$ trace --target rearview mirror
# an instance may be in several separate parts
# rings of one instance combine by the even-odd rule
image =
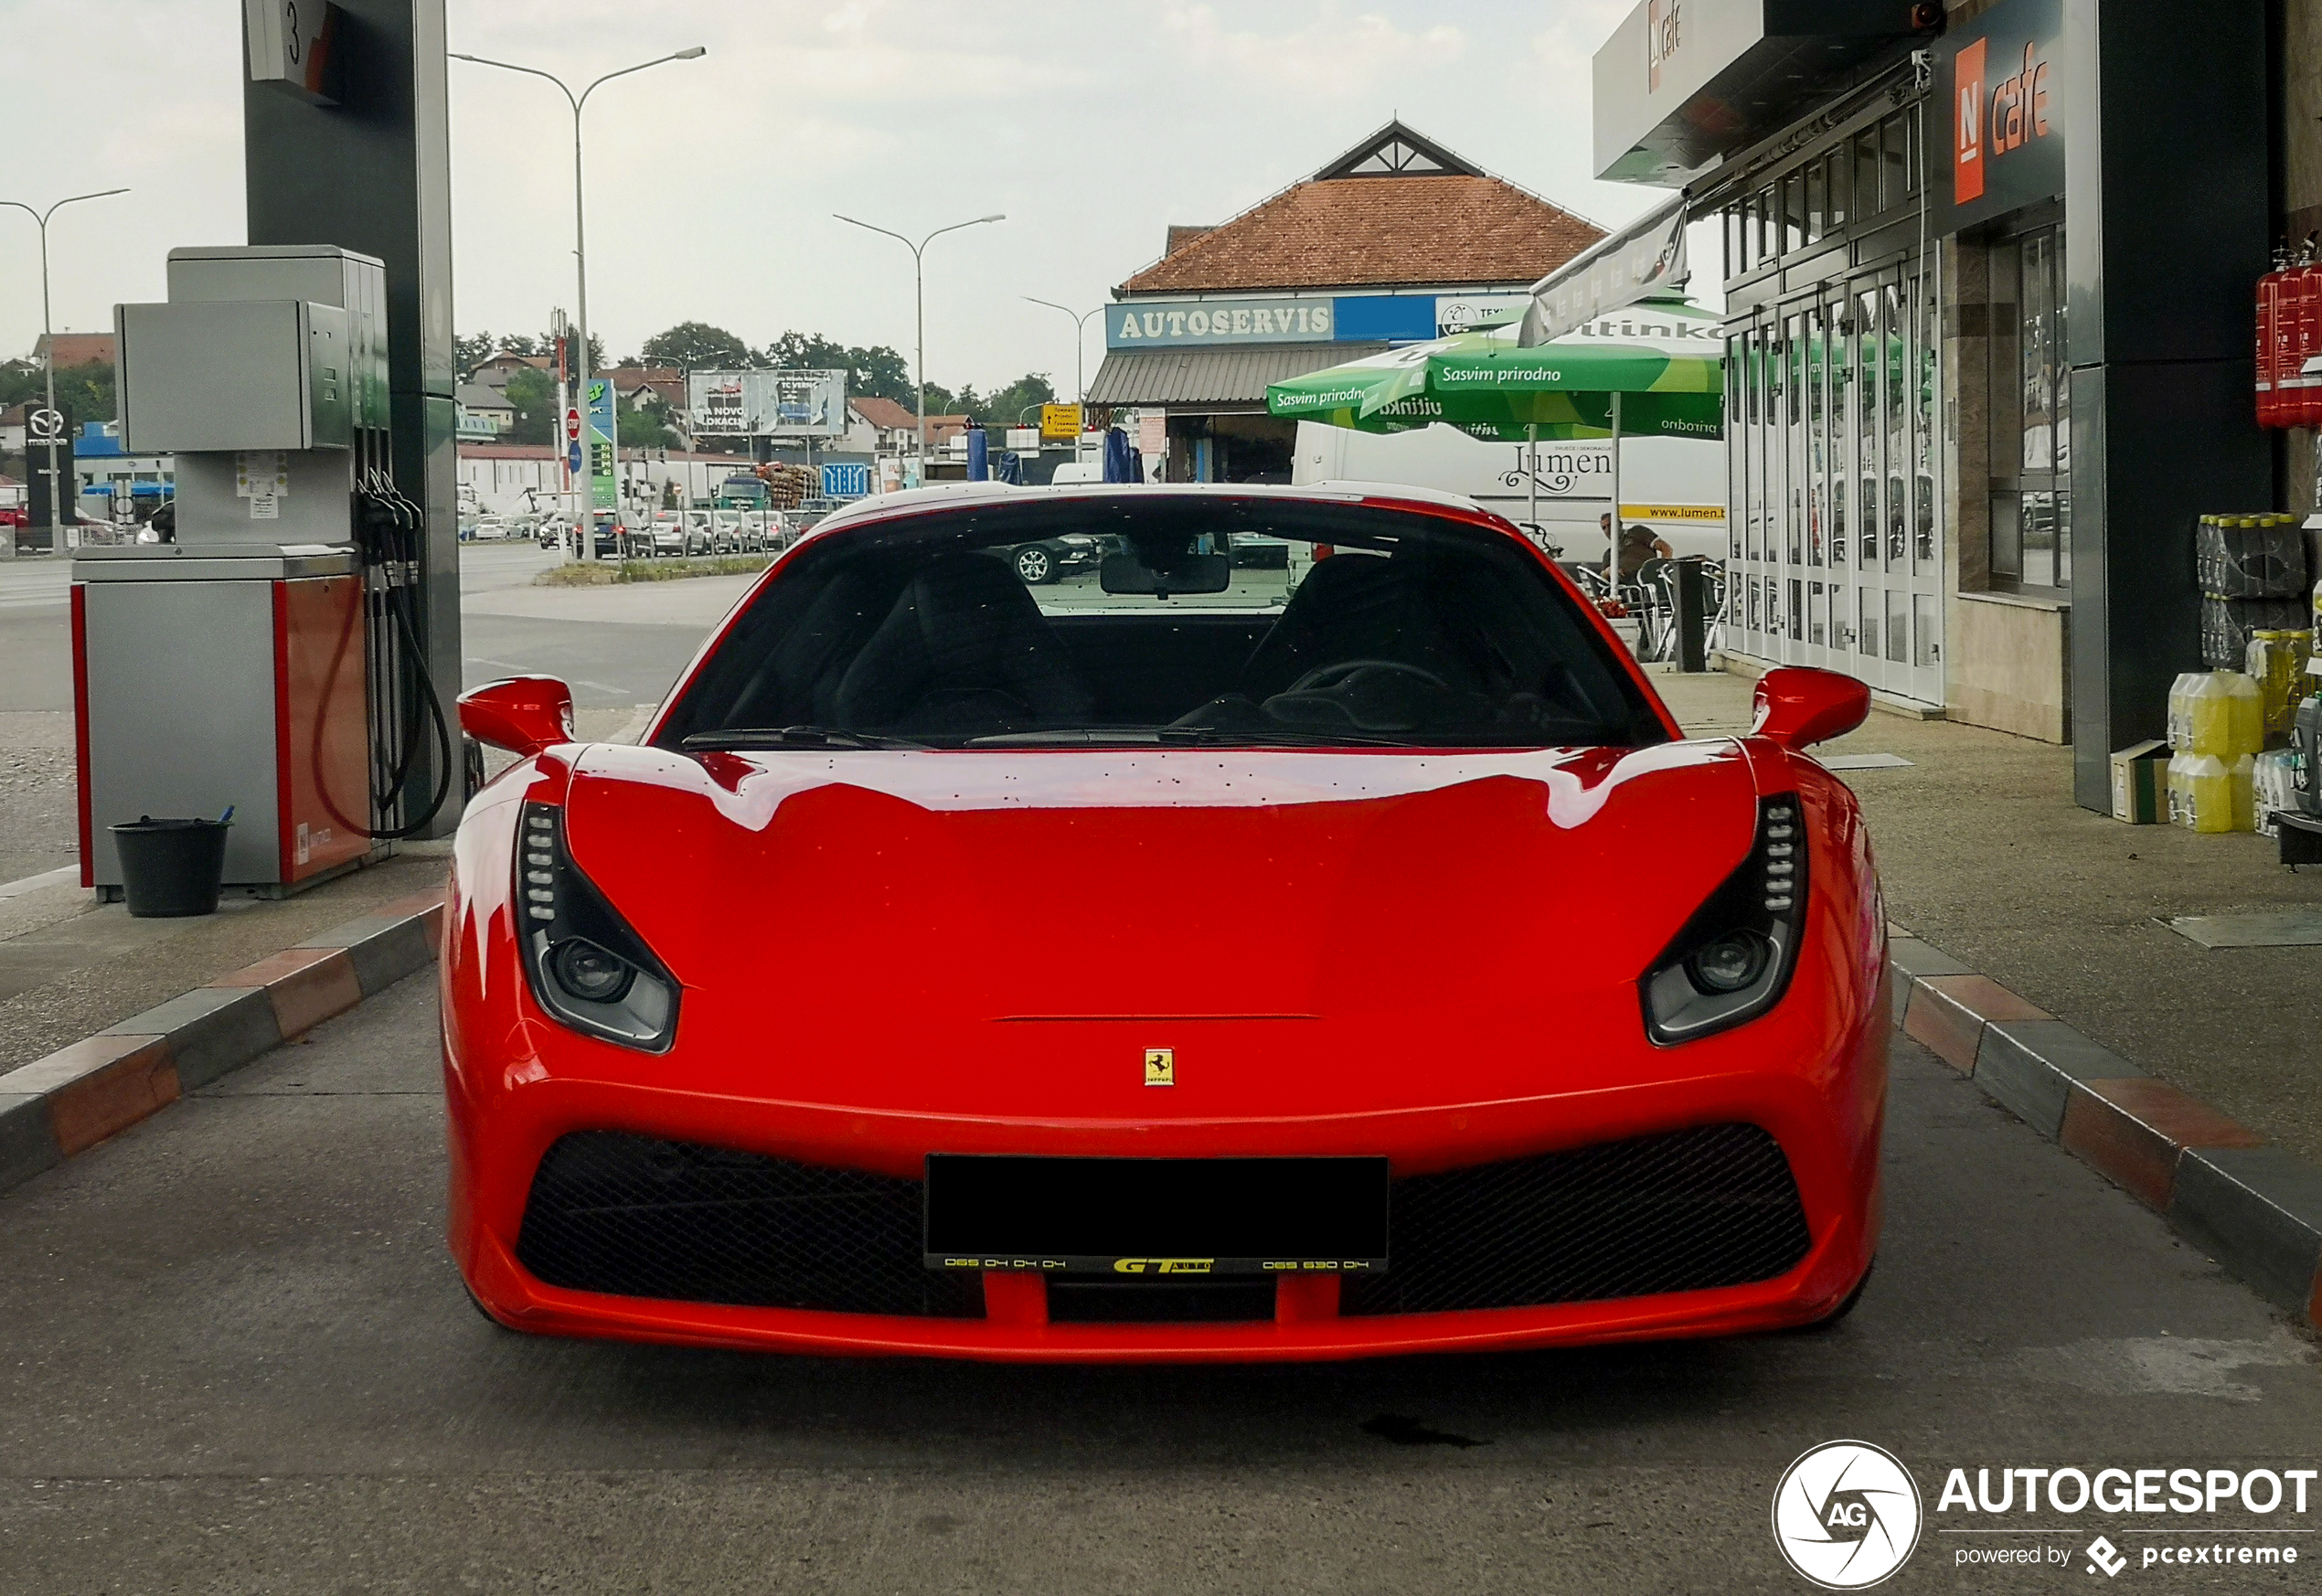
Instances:
[[[479,741],[528,757],[552,746],[575,740],[572,699],[569,686],[557,678],[536,676],[506,678],[481,686],[460,696],[456,702],[461,729]]]
[[[1866,719],[1870,707],[1869,688],[1862,681],[1833,672],[1811,667],[1779,667],[1767,671],[1757,683],[1752,734],[1797,751],[1856,729]]]
[[[1226,591],[1231,580],[1230,558],[1222,554],[1189,554],[1177,556],[1170,564],[1161,568],[1147,567],[1134,552],[1106,555],[1100,568],[1101,587],[1105,593],[1168,597],[1174,594],[1209,594]]]

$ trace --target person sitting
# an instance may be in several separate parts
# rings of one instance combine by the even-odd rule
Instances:
[[[1600,517],[1600,524],[1608,537],[1608,568],[1613,567],[1617,554],[1616,584],[1625,585],[1633,581],[1638,569],[1649,559],[1673,558],[1672,547],[1650,527],[1640,524],[1633,524],[1623,529],[1614,547],[1612,536],[1612,516],[1608,513]]]

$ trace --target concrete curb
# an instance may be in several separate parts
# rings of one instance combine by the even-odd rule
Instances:
[[[100,1033],[0,1076],[0,1192],[12,1187],[97,1144],[434,962],[439,945],[443,891],[440,888],[384,904],[366,915],[107,1028]]]
[[[1889,928],[1893,1022],[2022,1120],[2161,1214],[2173,1229],[2272,1303],[2322,1328],[2322,1169],[2136,1067],[2019,996],[1899,927]]]

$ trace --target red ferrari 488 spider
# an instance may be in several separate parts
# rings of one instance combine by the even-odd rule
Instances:
[[[1751,1331],[1827,1320],[1849,1304],[1874,1255],[1885,1079],[1884,923],[1869,849],[1850,793],[1799,750],[1860,723],[1868,693],[1843,676],[1785,668],[1763,678],[1752,734],[1687,740],[1612,632],[1516,527],[1466,502],[1401,490],[1134,487],[932,489],[866,501],[829,516],[784,555],[715,631],[636,747],[577,743],[562,684],[517,677],[465,695],[465,730],[522,757],[473,799],[459,831],[442,973],[453,1252],[474,1296],[500,1323],[526,1330],[779,1349],[1061,1360],[1316,1358]],[[1062,580],[1028,587],[1011,553],[1058,537],[1095,538],[1099,555]]]

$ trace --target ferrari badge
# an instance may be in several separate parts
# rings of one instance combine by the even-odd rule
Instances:
[[[1149,1087],[1166,1087],[1174,1085],[1174,1050],[1170,1048],[1147,1048],[1144,1055],[1144,1083]]]

